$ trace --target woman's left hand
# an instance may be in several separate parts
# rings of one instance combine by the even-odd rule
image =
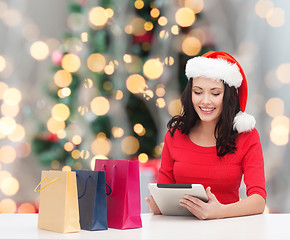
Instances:
[[[198,218],[202,220],[208,219],[212,219],[223,218],[223,209],[225,205],[221,204],[217,199],[214,194],[210,192],[210,187],[207,187],[206,192],[208,197],[208,201],[207,203],[197,198],[190,195],[185,195],[185,198],[181,199],[180,200],[180,205],[186,208],[194,215]]]

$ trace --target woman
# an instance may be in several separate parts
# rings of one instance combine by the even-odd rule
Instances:
[[[192,196],[186,195],[180,201],[180,205],[186,208],[199,219],[213,219],[249,215],[263,213],[265,206],[266,196],[263,155],[259,135],[255,128],[255,120],[253,116],[245,113],[247,98],[247,84],[245,75],[239,63],[230,55],[224,52],[215,52],[211,51],[199,57],[195,57],[189,60],[186,65],[186,74],[189,81],[183,93],[181,100],[183,107],[182,115],[174,116],[168,123],[168,131],[165,137],[161,160],[161,166],[159,170],[158,183],[179,183],[202,184],[205,188],[209,199],[206,203]],[[246,199],[239,200],[239,188],[243,175],[246,186],[247,194]],[[162,214],[151,195],[151,199],[145,198],[153,214]]]

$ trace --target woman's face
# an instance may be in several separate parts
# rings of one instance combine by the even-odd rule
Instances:
[[[198,77],[193,79],[192,84],[192,100],[193,106],[195,110],[200,117],[201,121],[210,122],[212,121],[216,123],[218,122],[220,115],[222,111],[223,103],[224,89],[224,85],[221,80],[217,81],[209,78],[202,77]]]

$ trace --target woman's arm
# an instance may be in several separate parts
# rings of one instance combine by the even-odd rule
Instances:
[[[211,193],[209,186],[206,190],[207,196],[208,194],[209,201],[206,203],[199,199],[189,195],[186,195],[185,198],[180,200],[180,205],[187,208],[190,212],[198,218],[202,220],[209,219],[215,219],[231,217],[243,216],[263,213],[265,206],[265,201],[263,197],[257,194],[254,194],[250,196],[235,203],[227,204],[222,204],[216,199],[215,195]]]

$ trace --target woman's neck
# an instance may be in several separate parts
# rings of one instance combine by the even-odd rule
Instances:
[[[198,145],[205,146],[214,146],[216,145],[216,141],[214,132],[215,132],[216,123],[212,122],[208,122],[200,121],[192,128],[189,134],[189,137],[191,140],[192,141]]]

